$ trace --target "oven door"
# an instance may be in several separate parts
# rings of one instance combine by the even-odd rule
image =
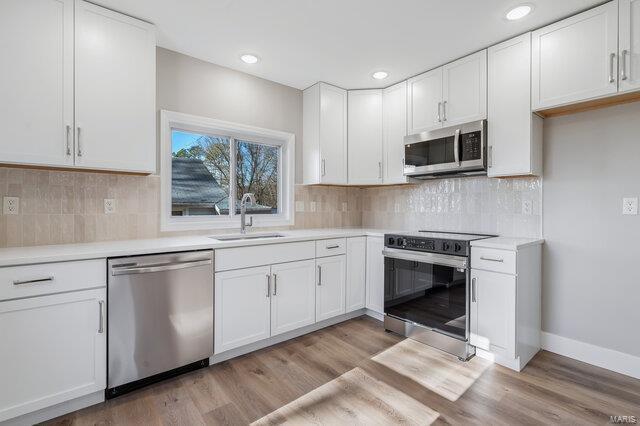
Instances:
[[[468,341],[469,329],[469,290],[470,274],[467,257],[385,248],[383,252],[385,259],[385,290],[384,313],[394,318],[416,324],[460,340]]]

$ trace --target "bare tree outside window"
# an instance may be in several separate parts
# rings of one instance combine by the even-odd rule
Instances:
[[[245,193],[253,193],[256,197],[256,201],[259,205],[270,208],[253,212],[259,214],[278,214],[278,178],[279,148],[272,146],[244,141],[237,141],[236,162],[236,195],[239,201]],[[239,214],[239,205],[236,211]]]

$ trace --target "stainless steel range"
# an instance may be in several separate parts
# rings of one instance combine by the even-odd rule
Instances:
[[[385,273],[384,324],[386,329],[427,344],[457,356],[462,360],[468,360],[475,352],[475,348],[469,344],[469,315],[470,301],[475,291],[470,284],[470,241],[492,237],[488,235],[419,231],[417,232],[385,235],[385,246],[383,253],[385,260]]]

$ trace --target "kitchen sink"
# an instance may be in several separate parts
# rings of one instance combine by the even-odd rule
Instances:
[[[283,237],[286,235],[275,233],[269,234],[240,234],[230,235],[212,236],[208,237],[219,241],[226,241],[247,240],[263,239],[272,238],[278,238]]]

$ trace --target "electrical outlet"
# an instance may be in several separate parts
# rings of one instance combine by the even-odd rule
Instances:
[[[638,199],[637,197],[634,197],[630,198],[623,198],[623,204],[622,211],[623,215],[638,215]]]
[[[311,201],[310,204],[310,212],[316,212],[316,203],[315,201]]]
[[[533,213],[533,211],[532,200],[529,200],[526,199],[522,200],[522,206],[521,210],[523,215],[532,215]]]
[[[15,215],[19,214],[19,198],[17,197],[5,197],[7,196],[3,197],[3,214],[8,215]]]
[[[115,213],[116,209],[116,206],[115,199],[104,199],[104,213],[106,214],[110,214]]]

